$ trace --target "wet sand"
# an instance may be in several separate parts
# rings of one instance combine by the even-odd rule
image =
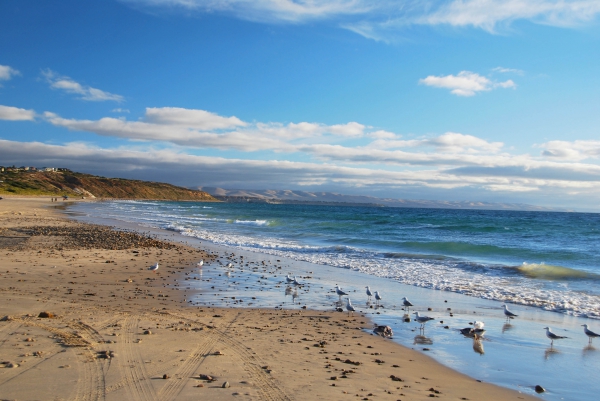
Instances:
[[[227,255],[139,235],[111,233],[105,229],[67,220],[48,199],[6,198],[0,201],[0,283],[0,394],[3,399],[109,399],[121,400],[222,399],[308,400],[326,398],[335,400],[348,399],[414,400],[434,398],[504,400],[537,398],[476,380],[445,367],[425,355],[369,333],[373,323],[366,316],[327,311],[210,307],[210,297],[227,296],[225,285],[222,293],[192,293],[187,282],[198,269],[195,263],[204,259],[207,266],[226,259]],[[148,267],[159,262],[158,272],[149,271]],[[48,312],[50,317],[41,317],[40,312]]]

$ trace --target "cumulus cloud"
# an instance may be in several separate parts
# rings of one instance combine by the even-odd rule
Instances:
[[[105,117],[98,120],[86,120],[68,119],[51,112],[44,113],[45,119],[51,124],[76,131],[85,131],[104,136],[110,136],[134,140],[170,142],[177,145],[203,148],[210,147],[221,149],[234,149],[244,151],[273,150],[279,152],[292,152],[297,150],[297,146],[291,142],[313,138],[355,138],[364,136],[365,125],[354,122],[332,125],[305,122],[284,124],[280,123],[247,123],[234,116],[226,117],[203,110],[166,107],[164,108],[147,108],[142,121],[130,121],[120,118]]]
[[[544,149],[541,154],[546,158],[573,161],[578,161],[590,158],[600,158],[600,141],[596,140],[587,140],[565,141],[555,140],[539,145],[540,148]]]
[[[486,77],[480,75],[469,71],[462,71],[456,75],[436,76],[431,75],[423,79],[419,79],[419,83],[429,86],[450,89],[452,94],[460,96],[472,96],[479,92],[492,90],[498,88],[516,88],[516,85],[511,79],[503,82],[495,82]]]
[[[7,106],[0,105],[0,120],[19,121],[30,121],[35,119],[36,114],[33,110],[29,110],[15,107]]]
[[[513,159],[513,166],[477,166],[448,169],[431,166],[423,169],[405,168],[391,169],[382,167],[347,165],[336,163],[299,162],[281,160],[259,160],[192,155],[181,149],[135,149],[124,147],[104,149],[81,144],[52,145],[36,142],[20,142],[0,140],[0,159],[9,164],[18,164],[25,160],[35,160],[42,164],[68,167],[77,170],[108,176],[132,177],[144,179],[162,180],[186,186],[204,185],[209,186],[242,187],[287,188],[304,185],[321,186],[326,190],[328,186],[335,185],[339,188],[354,188],[359,187],[377,189],[427,188],[453,190],[479,189],[494,192],[516,193],[531,192],[564,194],[566,190],[578,194],[599,195],[600,191],[600,166],[586,164]]]
[[[124,101],[123,96],[107,92],[93,87],[82,85],[68,77],[59,75],[55,72],[49,69],[42,71],[43,78],[50,84],[51,89],[61,90],[67,93],[81,95],[78,99],[89,101],[113,101],[120,102]]]
[[[11,66],[0,65],[0,81],[7,81],[13,78],[14,76],[21,75],[19,71],[10,67]]]
[[[223,117],[213,113],[204,110],[169,107],[161,108],[146,108],[145,120],[151,123],[163,125],[171,125],[182,126],[204,130],[226,129],[233,128],[240,126],[246,126],[247,124],[236,117]]]

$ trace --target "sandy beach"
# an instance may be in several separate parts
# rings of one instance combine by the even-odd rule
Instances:
[[[234,308],[215,308],[204,305],[189,305],[185,282],[199,260],[209,263],[226,256],[156,239],[144,234],[116,232],[106,227],[83,224],[66,219],[48,198],[6,198],[0,201],[0,281],[0,399],[105,400],[243,399],[280,400],[345,399],[416,400],[435,398],[454,400],[504,400],[537,398],[473,379],[443,366],[427,356],[370,333],[372,322],[359,314],[349,317],[347,313],[301,310]],[[159,268],[155,273],[147,269],[158,261]]]

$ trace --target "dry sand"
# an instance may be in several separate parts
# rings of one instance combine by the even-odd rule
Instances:
[[[25,198],[6,198],[0,203],[0,399],[37,400],[197,400],[310,400],[317,399],[344,400],[420,400],[435,397],[450,400],[511,400],[536,398],[472,379],[443,366],[421,353],[368,333],[365,329],[373,326],[367,318],[336,312],[196,307],[188,306],[183,291],[164,285],[181,283],[198,260],[216,257],[200,250],[135,236],[120,237],[103,229],[66,220],[48,199]],[[152,273],[146,269],[156,261],[169,266]],[[39,317],[41,312],[49,312],[52,317]]]

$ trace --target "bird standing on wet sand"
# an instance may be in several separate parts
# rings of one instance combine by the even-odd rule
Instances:
[[[502,306],[504,310],[504,313],[507,319],[511,319],[518,316],[509,310],[507,306],[505,304],[503,305]]]
[[[366,293],[368,297],[368,302],[372,300],[371,299],[373,295],[373,293],[371,291],[369,286],[364,287],[366,288]]]
[[[355,310],[354,306],[351,303],[350,298],[347,298],[347,302],[346,307],[350,317],[351,312],[353,314]]]
[[[551,345],[553,345],[553,341],[555,340],[568,338],[569,337],[561,336],[560,336],[556,334],[551,331],[551,328],[547,327],[543,328],[546,329],[546,335],[550,340],[551,338]]]
[[[402,300],[403,300],[403,304],[407,309],[408,312],[410,308],[412,306],[415,306],[405,297],[403,297]]]
[[[374,296],[375,294],[376,304],[378,306],[379,306],[382,299],[381,294],[380,296],[379,291],[375,291]]]
[[[287,283],[291,283],[295,280],[291,278],[289,274],[286,277],[286,281]]]
[[[205,261],[201,260],[197,263],[197,267],[200,268],[202,268],[204,263],[204,262]]]
[[[292,282],[294,285],[301,285],[299,281],[297,279],[295,275]]]
[[[159,263],[157,261],[157,263],[148,268],[148,270],[156,272],[157,271],[159,267]]]
[[[339,297],[339,298],[341,302],[341,297],[345,295],[349,295],[347,293],[343,292],[341,288],[340,287],[336,285],[336,292]]]
[[[584,332],[589,338],[589,342],[591,345],[593,338],[598,337],[600,337],[600,334],[594,332],[588,329],[588,325],[586,324],[581,325],[584,327]]]

